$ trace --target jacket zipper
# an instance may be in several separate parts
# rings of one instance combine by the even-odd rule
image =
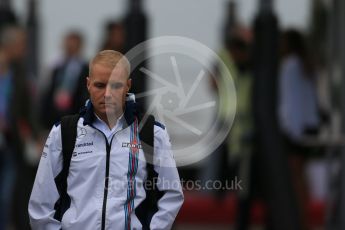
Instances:
[[[104,230],[105,228],[105,223],[106,211],[107,199],[108,193],[109,175],[109,168],[110,152],[111,146],[108,142],[106,138],[107,143],[106,146],[106,173],[105,177],[104,192],[103,202],[102,211],[102,225],[101,229]]]
[[[110,143],[109,145],[108,140],[104,133],[98,129],[93,126],[89,125],[93,128],[98,131],[104,136],[106,143],[106,172],[105,177],[104,192],[102,210],[102,219],[101,230],[105,230],[105,224],[106,212],[107,198],[108,194],[109,176],[109,167],[111,146],[113,139],[117,133],[122,131],[126,129],[122,129],[114,133],[114,134],[111,139]]]

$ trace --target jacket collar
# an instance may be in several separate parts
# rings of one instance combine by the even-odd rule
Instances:
[[[137,115],[137,111],[136,107],[137,107],[135,100],[135,95],[131,93],[130,93],[126,95],[125,110],[124,115],[127,125],[131,125]],[[84,118],[83,126],[84,125],[90,125],[95,121],[96,117],[94,113],[94,108],[92,103],[91,100],[87,100],[86,104],[85,105],[81,110],[80,112],[80,116]]]

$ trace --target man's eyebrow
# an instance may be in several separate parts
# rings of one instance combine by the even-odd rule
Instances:
[[[123,84],[123,82],[119,80],[109,80],[108,83],[111,84],[116,84],[120,83]]]
[[[107,84],[107,83],[100,81],[97,80],[93,81],[93,84]]]

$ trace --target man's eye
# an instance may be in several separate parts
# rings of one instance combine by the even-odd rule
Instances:
[[[121,83],[113,83],[112,85],[111,83],[111,88],[114,89],[119,89],[123,87],[123,84]]]
[[[98,88],[103,88],[104,86],[104,84],[98,83],[97,82],[94,86]]]

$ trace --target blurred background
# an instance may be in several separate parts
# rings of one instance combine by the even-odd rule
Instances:
[[[193,39],[207,46],[219,56],[219,60],[208,60],[212,69],[197,88],[195,97],[205,102],[213,100],[217,101],[218,119],[214,119],[214,111],[192,114],[184,119],[202,126],[213,122],[220,126],[233,121],[222,112],[232,104],[220,82],[228,77],[226,70],[231,72],[237,95],[237,111],[231,130],[223,142],[210,156],[199,162],[179,168],[185,195],[185,202],[177,218],[174,229],[277,229],[281,230],[316,229],[345,229],[345,95],[342,90],[345,85],[345,0],[178,0],[172,1],[134,0],[105,0],[101,2],[82,0],[0,0],[0,229],[30,229],[27,214],[27,205],[43,146],[50,128],[63,115],[77,112],[88,97],[85,86],[85,79],[88,74],[88,61],[100,50],[111,49],[126,53],[141,42],[160,36],[181,36]],[[161,75],[169,82],[175,84],[168,56],[147,58],[132,71],[133,93],[141,93],[156,87],[155,82],[139,70],[143,67]],[[196,79],[200,66],[189,60],[176,56],[183,86],[190,89]],[[196,136],[187,130],[183,131],[172,123],[171,119],[165,119],[174,146],[189,146]],[[150,105],[150,99],[138,98],[139,102],[146,108]],[[140,55],[147,56],[155,50],[147,49]],[[173,100],[168,95],[167,104]]]

